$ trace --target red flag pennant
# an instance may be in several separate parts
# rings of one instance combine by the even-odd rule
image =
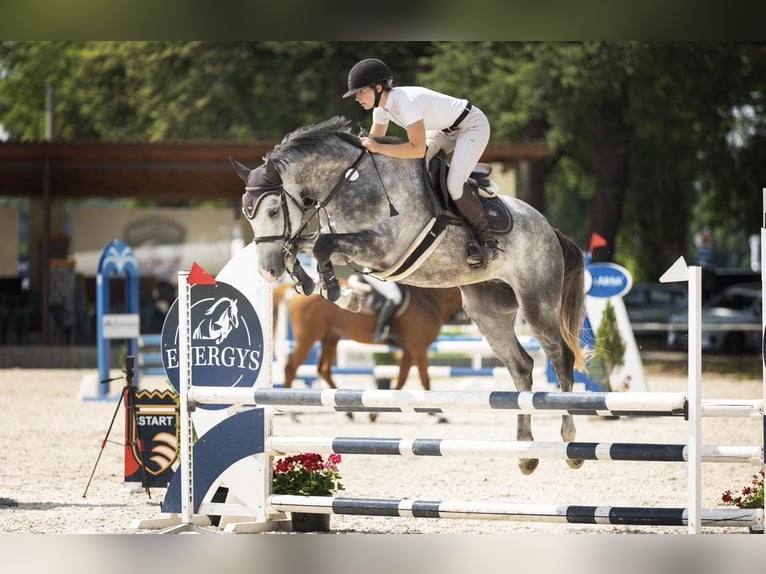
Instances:
[[[595,248],[604,247],[608,245],[607,241],[600,235],[597,233],[593,232],[590,241],[589,251],[591,254]]]
[[[217,281],[200,266],[195,261],[192,265],[187,281],[189,285],[215,285]]]

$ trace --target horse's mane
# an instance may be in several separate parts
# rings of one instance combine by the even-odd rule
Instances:
[[[335,116],[324,121],[311,125],[300,127],[289,133],[280,141],[264,159],[271,162],[280,171],[286,168],[292,159],[305,154],[316,154],[317,149],[326,149],[331,151],[338,148],[333,147],[333,142],[338,142],[337,138],[356,149],[360,150],[364,149],[359,140],[359,136],[352,131],[352,121],[342,116]],[[382,136],[375,139],[384,143],[402,143],[402,138],[388,136]]]
[[[303,150],[312,150],[326,141],[329,137],[336,136],[358,148],[362,148],[357,136],[352,133],[351,121],[343,116],[336,116],[319,123],[298,128],[285,136],[269,155],[276,160],[283,157],[287,154],[299,153]]]

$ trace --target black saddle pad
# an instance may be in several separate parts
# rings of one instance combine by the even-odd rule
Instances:
[[[428,167],[426,180],[427,186],[440,206],[451,213],[455,219],[460,220],[457,216],[459,212],[455,204],[446,189],[446,176],[449,166],[445,159],[438,155],[431,160]],[[513,220],[512,215],[506,203],[499,196],[487,197],[479,196],[487,216],[489,225],[494,234],[500,235],[509,234],[513,227]],[[475,182],[471,182],[475,186]]]
[[[493,233],[501,235],[507,234],[512,230],[513,224],[512,216],[506,203],[496,196],[491,198],[480,197],[481,202],[487,215],[489,225]]]

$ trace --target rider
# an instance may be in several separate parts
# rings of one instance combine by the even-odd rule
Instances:
[[[355,96],[356,101],[366,110],[372,109],[372,126],[368,137],[360,137],[362,145],[371,152],[402,159],[432,157],[441,149],[453,155],[447,179],[448,191],[462,215],[471,227],[478,241],[480,253],[470,250],[466,260],[472,267],[485,266],[487,261],[497,258],[498,244],[491,231],[481,202],[466,181],[481,157],[489,140],[490,126],[484,112],[464,99],[460,99],[419,86],[392,87],[394,74],[383,61],[371,58],[358,61],[348,73],[348,90],[342,97]],[[390,120],[407,130],[407,141],[402,143],[380,143],[373,138],[385,135]]]
[[[366,274],[358,277],[362,281],[374,289],[384,300],[378,312],[373,338],[375,342],[387,342],[388,338],[391,320],[396,310],[402,302],[403,298],[401,287],[397,283],[382,280],[372,275]]]

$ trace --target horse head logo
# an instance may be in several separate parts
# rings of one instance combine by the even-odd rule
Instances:
[[[204,318],[193,331],[192,338],[198,340],[213,340],[215,344],[219,344],[227,338],[233,330],[239,326],[239,317],[238,313],[237,300],[226,297],[222,297],[213,303],[204,314]]]

